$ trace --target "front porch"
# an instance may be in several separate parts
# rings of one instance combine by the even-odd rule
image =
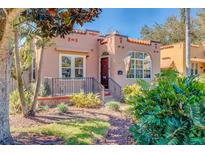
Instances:
[[[48,96],[55,98],[55,97],[64,96],[68,97],[80,92],[89,93],[93,93],[99,96],[99,97],[103,102],[105,98],[105,96],[111,95],[114,99],[118,100],[122,99],[122,90],[121,86],[117,83],[111,78],[109,78],[109,89],[105,89],[105,87],[97,80],[93,77],[75,78],[57,78],[47,77],[45,78],[44,79],[44,85],[46,88]]]

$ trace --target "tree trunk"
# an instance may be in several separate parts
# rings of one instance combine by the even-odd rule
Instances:
[[[190,8],[186,8],[185,12],[186,14],[186,33],[185,37],[186,39],[186,44],[185,42],[186,46],[186,75],[189,76],[191,75],[191,69],[190,65],[191,67],[190,54],[191,44],[190,29]]]
[[[25,103],[24,87],[21,71],[20,63],[19,48],[19,34],[17,29],[15,29],[15,48],[14,53],[16,68],[16,73],[17,81],[19,96],[21,104],[22,112],[24,117],[27,117],[28,115],[28,111],[27,107],[28,109],[26,102]]]
[[[1,58],[0,67],[2,69],[0,75],[0,144],[13,144],[13,142],[12,138],[10,134],[9,116],[9,97],[10,87],[9,85],[11,77],[11,60],[10,56],[6,55],[5,56],[2,60]]]
[[[3,32],[3,36],[0,41],[0,70],[1,68],[0,75],[0,144],[13,144],[13,141],[10,133],[9,116],[9,91],[10,81],[9,83],[10,77],[10,68],[12,68],[8,66],[10,62],[11,61],[6,58],[10,58],[8,56],[8,44],[9,36],[12,36],[13,32],[12,33],[13,27],[12,22],[20,12],[21,12],[25,9],[13,9],[13,10],[9,12],[10,13],[6,15],[6,23],[2,30]]]
[[[36,107],[37,105],[37,101],[38,97],[41,84],[41,76],[42,68],[43,58],[45,46],[43,45],[42,44],[41,51],[39,59],[39,63],[37,69],[37,74],[36,85],[35,89],[34,96],[31,109],[29,113],[30,116],[35,116]]]

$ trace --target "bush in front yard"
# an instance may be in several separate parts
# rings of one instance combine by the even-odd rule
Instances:
[[[81,108],[79,107],[85,108],[83,107],[88,108],[92,108],[97,107],[101,105],[101,101],[95,94],[91,93],[86,94],[82,92],[81,92],[77,94],[75,94],[71,97],[71,101],[73,102],[75,106]]]
[[[10,113],[13,114],[20,113],[22,112],[20,98],[19,99],[19,94],[18,90],[13,90],[15,91],[11,92],[10,97]],[[32,93],[28,91],[26,91],[24,92],[25,98],[25,103],[28,105],[29,109],[32,103]]]
[[[49,107],[48,105],[41,105],[43,106],[39,106],[38,109],[40,111],[46,111],[50,108]]]
[[[132,99],[130,98],[134,96],[139,93],[140,93],[140,86],[136,84],[132,84],[134,85],[126,85],[123,90],[124,99],[126,102],[130,99]]]
[[[63,103],[59,104],[57,107],[59,112],[62,113],[66,113],[68,110],[68,105]]]
[[[46,82],[40,85],[39,96],[45,97],[50,95],[51,93],[51,91],[49,86]],[[35,90],[35,88],[36,84],[34,83],[32,83],[30,84],[28,89],[34,94]]]
[[[109,109],[115,111],[120,111],[120,103],[116,101],[111,101],[109,102],[108,102],[104,105]]]
[[[152,87],[148,88],[141,87],[143,93],[135,95],[135,99],[130,101],[134,108],[134,112],[135,116],[139,121],[130,129],[134,136],[134,137],[138,144],[205,144],[205,84],[200,82],[197,78],[193,77],[179,77],[176,72],[163,72],[157,75],[156,82]]]

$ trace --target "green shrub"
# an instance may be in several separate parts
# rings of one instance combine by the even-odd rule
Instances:
[[[49,85],[46,83],[42,83],[44,84],[41,84],[39,92],[39,96],[45,97],[50,95],[51,93],[51,91]],[[31,83],[29,87],[28,88],[34,95],[35,90],[35,86],[36,84],[35,83]]]
[[[10,113],[14,114],[19,113],[23,112],[22,111],[21,106],[19,95],[19,94],[18,90],[13,90],[15,91],[11,92],[10,97]],[[30,108],[30,107],[32,103],[32,93],[28,91],[25,91],[24,93],[25,97],[25,101],[26,105]]]
[[[44,106],[39,106],[38,109],[40,111],[46,111],[50,108],[49,107],[48,105],[42,105]]]
[[[71,98],[71,102],[73,102],[75,106],[81,108],[79,107],[92,108],[97,107],[101,105],[101,101],[95,94],[91,93],[86,94],[82,92],[81,92],[77,94],[74,94]]]
[[[66,113],[68,110],[68,105],[63,103],[59,104],[57,107],[59,112],[62,113]]]
[[[127,103],[127,100],[132,99],[130,98],[136,95],[136,94],[140,93],[140,86],[136,84],[132,84],[134,85],[126,85],[123,90],[124,98]]]
[[[120,103],[116,101],[111,101],[105,104],[105,106],[109,109],[115,111],[120,111]]]
[[[41,85],[40,90],[40,96],[41,96],[45,97],[50,95],[51,93],[50,87],[47,82],[45,82]]]
[[[142,93],[136,95],[134,100],[130,100],[130,102],[134,108],[134,114],[138,121],[134,126],[130,129],[133,134],[134,138],[138,144],[205,144],[205,84],[200,82],[196,78],[192,77],[179,77],[177,73],[172,71],[166,72],[166,71],[157,75],[156,79],[156,83],[148,88],[141,87]]]

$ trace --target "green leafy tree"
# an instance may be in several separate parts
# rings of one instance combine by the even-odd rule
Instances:
[[[194,42],[196,43],[200,43],[204,41],[205,41],[205,9],[201,9],[197,15],[198,18],[195,20],[196,24],[195,26],[197,30],[194,31],[195,37],[195,38]]]
[[[37,67],[37,73],[36,86],[32,106],[28,114],[32,116],[35,115],[36,106],[37,102],[37,98],[39,93],[41,80],[41,76],[42,62],[45,48],[48,46],[51,39],[59,36],[63,38],[67,35],[71,33],[75,24],[78,24],[82,26],[85,22],[90,22],[94,21],[94,19],[98,17],[101,11],[101,9],[94,9],[96,8],[86,9],[79,8],[75,9],[69,8],[51,9],[47,9],[43,8],[45,9],[28,9],[24,11],[19,19],[19,24],[23,25],[27,29],[26,34],[29,38],[34,39],[32,38],[37,38],[38,41],[37,41],[41,48],[40,52],[40,56],[39,63]]]
[[[161,24],[155,23],[154,26],[150,27],[146,25],[141,29],[141,38],[144,39],[160,41],[162,45],[165,45],[173,43],[182,42],[182,41],[185,42],[185,9],[180,9],[180,12],[179,17],[175,16],[171,16],[167,18],[166,22],[163,24]],[[196,20],[192,19],[191,20],[191,32],[190,32],[193,39],[192,40],[193,43],[197,42],[198,37],[197,33],[199,33],[199,31]]]

